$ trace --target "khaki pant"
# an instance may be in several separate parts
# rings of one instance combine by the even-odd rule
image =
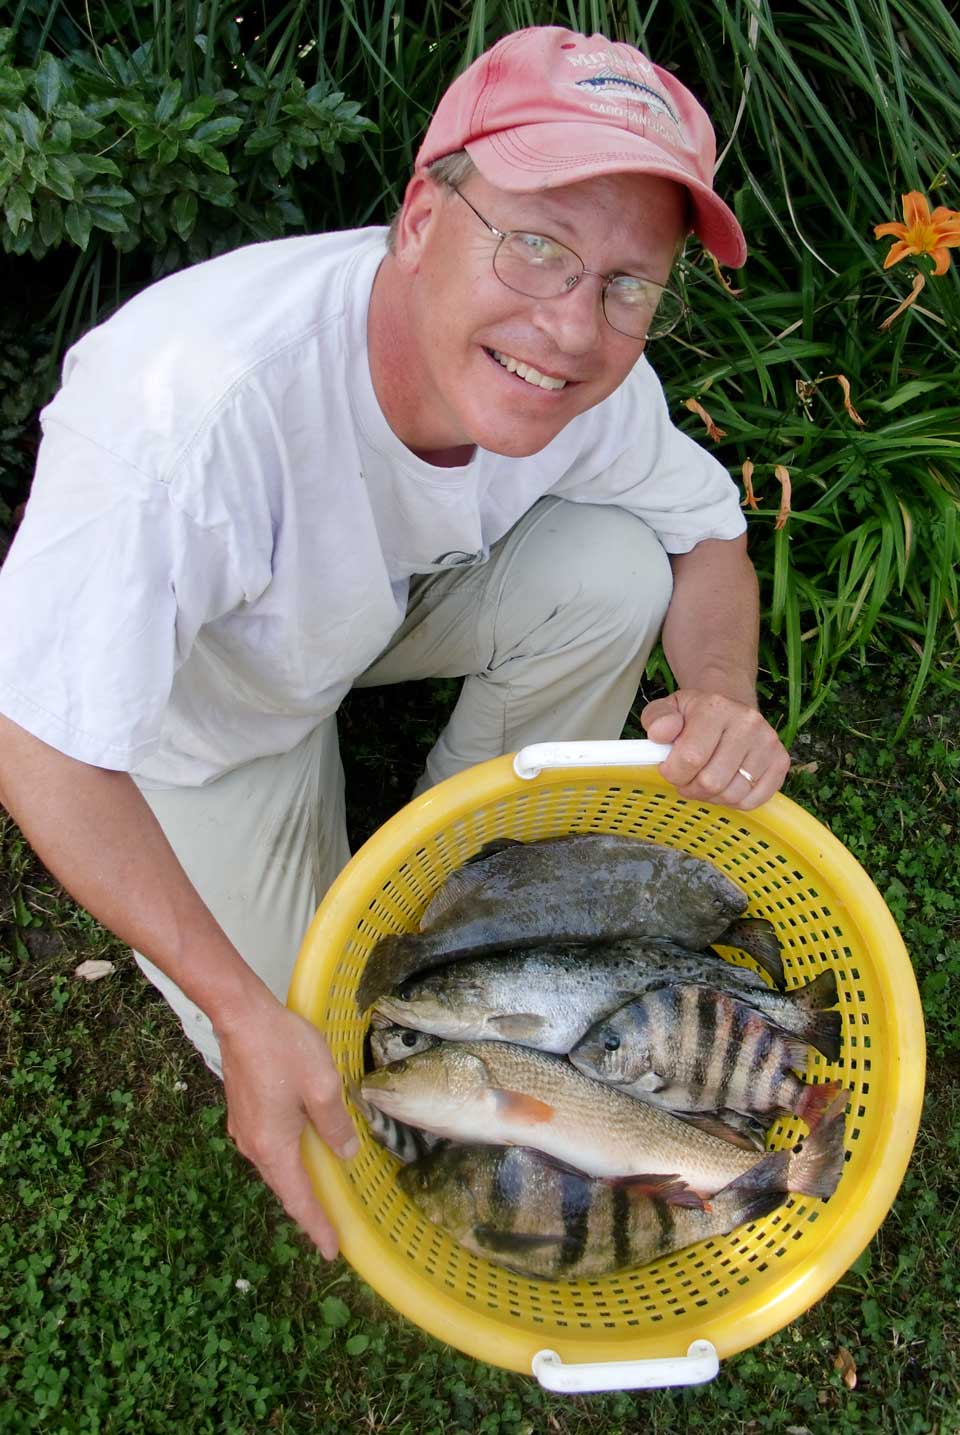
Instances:
[[[616,507],[584,505],[546,497],[493,548],[486,564],[414,579],[404,624],[356,685],[374,686],[430,677],[465,677],[460,698],[427,761],[418,792],[478,762],[541,741],[619,738],[656,639],[673,589],[669,561],[656,536],[636,517]],[[204,787],[143,792],[192,883],[240,954],[283,1002],[301,941],[323,894],[348,859],[343,784],[335,717],[329,717],[292,751],[251,761]],[[151,963],[134,953],[143,972],[169,1002],[212,1071],[222,1075],[218,1047],[209,1018]]]

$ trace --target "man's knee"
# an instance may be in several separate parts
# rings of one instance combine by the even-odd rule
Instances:
[[[501,594],[497,628],[502,643],[508,629],[518,636],[518,624],[531,633],[549,626],[565,632],[567,642],[591,632],[604,639],[649,647],[660,629],[672,594],[672,575],[668,557],[653,531],[633,514],[617,507],[548,500],[517,544]]]

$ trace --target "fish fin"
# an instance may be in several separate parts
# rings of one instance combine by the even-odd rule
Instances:
[[[486,882],[488,875],[482,863],[474,858],[475,865],[465,865],[452,873],[434,895],[422,915],[420,921],[420,932],[432,931],[449,912],[460,904],[464,897]]]
[[[485,1025],[485,1029],[495,1033],[503,1039],[520,1043],[531,1042],[540,1035],[545,1025],[544,1018],[534,1013],[510,1013],[489,1018]]]
[[[556,1113],[554,1107],[527,1093],[501,1088],[491,1088],[491,1094],[495,1101],[499,1113],[532,1123],[546,1123],[552,1120]]]
[[[563,1243],[566,1236],[562,1233],[519,1233],[500,1230],[488,1224],[474,1225],[473,1234],[476,1240],[485,1247],[503,1254],[521,1253]]]
[[[767,918],[743,918],[736,919],[716,940],[719,944],[736,948],[746,952],[756,960],[768,974],[779,991],[784,991],[785,979],[781,955],[781,944],[772,923]]]
[[[725,1141],[741,1149],[752,1151],[762,1151],[764,1147],[762,1129],[758,1128],[760,1134],[755,1138],[746,1132],[739,1122],[735,1125],[725,1118],[724,1114],[718,1111],[689,1113],[676,1111],[672,1113],[683,1121]]]
[[[835,1011],[820,1011],[811,1016],[810,1022],[806,1030],[806,1040],[830,1061],[835,1061],[839,1058],[842,1038],[842,1013]]]
[[[837,1004],[839,997],[836,974],[834,968],[828,968],[812,980],[787,994],[796,1004],[812,1011],[833,1007]]]
[[[391,990],[420,966],[416,934],[388,934],[374,946],[359,980],[356,997],[358,1011],[363,1012],[378,998]]]
[[[668,1204],[695,1209],[709,1210],[705,1198],[691,1188],[683,1178],[677,1174],[639,1173],[628,1176],[610,1178],[610,1184],[623,1189],[630,1198],[646,1197],[661,1200]]]
[[[814,1131],[830,1108],[832,1102],[843,1089],[842,1083],[834,1081],[813,1085],[805,1085],[794,1113],[802,1120],[806,1122],[810,1131]]]
[[[810,1054],[810,1045],[806,1040],[771,1023],[771,1030],[782,1039],[784,1054],[784,1059],[786,1066],[801,1073],[806,1071]]]
[[[465,862],[465,866],[476,864],[497,853],[515,846],[524,845],[520,840],[506,837],[493,839],[485,844]]]

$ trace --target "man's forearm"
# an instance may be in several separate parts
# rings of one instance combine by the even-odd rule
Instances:
[[[759,623],[758,587],[755,572],[747,555],[745,538],[727,541],[707,539],[686,554],[673,556],[674,591],[662,631],[663,648],[678,686],[714,692],[755,707],[756,682]]]
[[[235,950],[190,882],[147,803],[128,774],[97,768],[67,757],[0,716],[0,798],[42,860],[78,902],[119,937],[151,960],[197,1004],[218,1028],[269,992]]]

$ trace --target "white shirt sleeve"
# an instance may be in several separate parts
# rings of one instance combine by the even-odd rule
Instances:
[[[593,477],[588,477],[590,457],[586,455],[549,491],[574,501],[616,504],[638,515],[657,535],[667,553],[683,554],[705,539],[734,539],[747,530],[736,486],[725,468],[695,441],[673,425],[658,377],[643,357],[622,386],[595,411],[607,427],[615,425],[622,442],[627,441],[620,454]]]
[[[31,733],[68,756],[108,769],[131,770],[156,749],[175,671],[189,651],[201,623],[238,602],[222,540],[215,529],[204,530],[178,509],[168,485],[147,475],[59,423],[47,421],[35,478],[23,521],[0,573],[0,711]]]

